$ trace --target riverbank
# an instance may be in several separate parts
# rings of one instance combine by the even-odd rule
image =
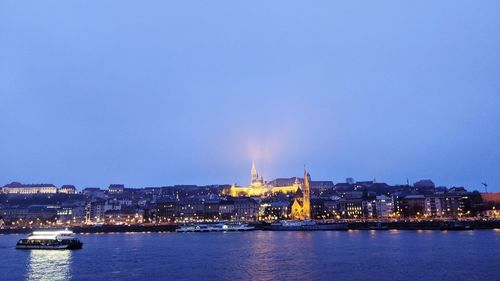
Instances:
[[[139,232],[174,232],[178,226],[173,224],[169,225],[113,225],[91,226],[77,226],[67,227],[75,233],[81,234],[94,233],[116,233]],[[5,228],[0,230],[0,234],[26,234],[38,229],[40,228]],[[53,229],[61,229],[61,227],[56,227]]]
[[[486,229],[500,229],[500,220],[476,220],[474,221],[404,221],[382,222],[349,222],[348,227],[349,230],[436,230],[463,230]],[[72,231],[79,234],[92,233],[101,233],[154,232],[173,232],[178,228],[179,224],[165,224],[163,225],[113,225],[91,226],[75,226],[69,227]],[[29,233],[40,228],[1,228],[0,234],[24,234]],[[269,224],[263,223],[254,223],[255,230],[265,230],[270,231]],[[59,230],[61,227],[57,227]]]

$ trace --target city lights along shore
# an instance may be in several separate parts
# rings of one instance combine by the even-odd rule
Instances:
[[[51,184],[23,184],[15,182],[4,186],[0,195],[0,233],[28,233],[35,230],[68,228],[78,233],[147,232],[200,232],[254,230],[281,231],[285,230],[304,231],[329,230],[388,230],[393,229],[464,230],[500,228],[500,193],[469,191],[463,187],[436,187],[431,180],[421,180],[413,184],[392,185],[374,181],[355,181],[349,177],[345,182],[313,181],[305,168],[302,177],[277,178],[267,182],[258,172],[253,162],[250,171],[250,182],[248,186],[228,185],[215,185],[203,186],[181,185],[157,187],[127,188],[121,184],[111,184],[107,190],[98,188],[85,188],[80,191],[73,185],[64,185],[59,188]]]

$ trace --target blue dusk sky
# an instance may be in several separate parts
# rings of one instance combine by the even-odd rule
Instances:
[[[300,176],[306,164],[313,179],[343,182],[347,176],[359,180],[375,180],[394,184],[430,178],[438,185],[483,189],[480,182],[488,182],[490,191],[500,191],[500,1],[433,1],[85,1],[0,1],[0,185],[15,181],[34,183],[74,184],[79,188],[120,183],[133,187],[185,184],[249,183],[252,159],[265,179]]]

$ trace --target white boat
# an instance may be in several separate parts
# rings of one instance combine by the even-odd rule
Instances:
[[[348,223],[317,223],[313,220],[283,220],[271,224],[269,230],[286,231],[304,231],[325,230],[348,230]]]
[[[227,232],[246,231],[250,231],[256,228],[247,224],[239,223],[216,223],[214,224],[186,224],[179,227],[175,232]]]
[[[19,240],[16,245],[16,249],[81,249],[83,244],[82,242],[77,239],[72,231],[66,230],[49,230],[47,231],[35,231],[28,236],[27,238]]]

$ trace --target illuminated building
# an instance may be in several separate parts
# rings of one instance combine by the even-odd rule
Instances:
[[[332,200],[328,199],[318,198],[313,198],[315,199],[311,199],[310,208],[311,206],[311,218],[314,219],[329,219],[333,217],[333,212],[328,209],[330,208],[331,210],[331,204]]]
[[[269,221],[276,220],[280,220],[287,219],[289,214],[289,205],[290,205],[288,201],[280,201],[278,202],[264,203],[260,205],[259,214],[261,220],[265,220]]]
[[[444,212],[442,206],[442,201],[440,197],[436,196],[427,196],[425,199],[425,214],[431,217],[439,217],[443,216]]]
[[[85,207],[85,202],[81,201],[79,202],[63,202],[61,206],[57,211],[57,215],[60,221],[65,221],[63,222],[72,221],[80,221],[85,220],[85,214],[86,216]]]
[[[17,182],[13,182],[3,187],[3,192],[9,194],[56,194],[57,192],[57,187],[52,184],[22,184]]]
[[[370,197],[363,200],[362,201],[362,216],[368,218],[372,218],[376,217],[376,200],[372,197]]]
[[[293,203],[291,209],[291,218],[298,220],[307,220],[311,219],[310,196],[310,176],[308,172],[304,169],[304,183],[302,187],[302,200],[296,198]]]
[[[86,203],[85,210],[85,219],[87,224],[98,223],[103,222],[105,209],[104,211],[105,204],[105,200],[93,200],[95,201],[90,201]]]
[[[251,172],[251,181],[249,186],[245,186],[243,187],[235,185],[231,186],[229,190],[225,191],[225,195],[229,195],[233,197],[243,197],[262,196],[271,194],[284,193],[295,193],[300,187],[300,183],[297,178],[292,185],[284,186],[273,186],[268,184],[264,181],[263,177],[259,177],[254,163],[253,162]]]
[[[376,210],[377,218],[387,218],[393,216],[394,211],[392,198],[384,195],[379,195],[381,196],[376,196]]]
[[[73,185],[64,185],[59,189],[59,193],[66,194],[76,194],[77,192],[76,187]]]
[[[500,218],[500,193],[481,193],[480,195],[485,205],[486,209],[482,213],[483,216],[491,218]]]

